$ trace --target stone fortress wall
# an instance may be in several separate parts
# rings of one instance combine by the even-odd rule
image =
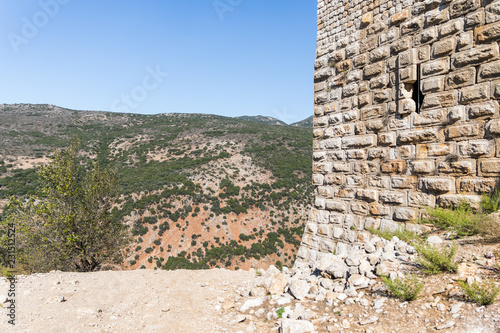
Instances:
[[[481,194],[494,188],[500,176],[500,121],[499,110],[500,88],[500,0],[319,0],[318,13],[317,57],[314,77],[315,89],[313,175],[315,190],[314,206],[298,253],[296,266],[317,263],[325,253],[346,258],[352,249],[361,251],[372,236],[365,228],[393,228],[404,225],[414,227],[412,221],[420,216],[426,207],[457,205],[462,200],[477,204]]]

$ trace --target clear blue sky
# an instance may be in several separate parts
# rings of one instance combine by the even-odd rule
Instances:
[[[313,114],[313,79],[316,33],[316,0],[44,0],[0,0],[0,103],[46,103],[79,110],[119,111],[149,114],[173,112],[188,113],[207,113],[227,116],[260,115],[273,116],[289,123],[301,120]]]

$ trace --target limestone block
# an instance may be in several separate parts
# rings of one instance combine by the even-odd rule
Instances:
[[[318,186],[317,189],[317,194],[320,196],[330,198],[334,196],[334,188],[329,186]]]
[[[323,185],[324,177],[322,174],[313,174],[313,185]]]
[[[480,6],[480,0],[456,0],[451,3],[450,8],[450,13],[452,18],[462,16],[466,14],[479,8]]]
[[[392,28],[387,31],[379,33],[379,45],[383,45],[388,43],[392,43],[397,40],[398,40],[400,36],[400,32],[399,28]]]
[[[492,92],[493,98],[500,99],[500,81],[493,81],[492,84]]]
[[[360,215],[366,216],[369,210],[369,204],[367,203],[360,202],[356,202],[351,204],[351,212],[355,214]]]
[[[458,207],[460,203],[465,202],[469,204],[473,207],[478,208],[481,197],[477,195],[442,195],[438,197],[438,205],[442,207]]]
[[[472,31],[468,31],[460,34],[457,40],[457,46],[459,50],[469,49],[473,46],[474,40],[474,36]]]
[[[450,66],[450,62],[448,58],[443,58],[445,59],[441,59],[427,62],[423,64],[422,63],[421,69],[422,73],[422,78],[433,75],[438,74],[444,74],[449,72]]]
[[[470,175],[476,173],[476,164],[475,160],[460,160],[458,161],[454,161],[450,162],[446,161],[440,162],[438,164],[438,171],[441,173],[460,175]]]
[[[391,100],[392,89],[384,89],[382,90],[377,90],[372,93],[374,103],[381,104],[379,103],[385,102]]]
[[[403,226],[399,223],[395,222],[391,220],[383,219],[381,219],[381,223],[380,228],[382,231],[395,231],[401,228]]]
[[[465,25],[466,29],[477,26],[484,25],[485,23],[485,14],[484,9],[481,9],[476,11],[465,16]]]
[[[315,199],[314,206],[319,209],[324,209],[325,207],[325,202],[326,202],[325,198],[317,197]]]
[[[323,163],[317,163],[315,164],[316,168],[316,172],[325,174],[323,173],[331,172],[332,168],[332,163],[325,162]]]
[[[326,206],[325,204],[326,209],[330,210],[331,211],[341,212],[342,213],[346,211],[347,209],[345,202],[338,200],[326,200]]]
[[[416,209],[399,207],[395,209],[394,214],[394,218],[395,220],[404,221],[408,221],[415,220],[417,217],[417,213]]]
[[[363,54],[358,55],[353,58],[353,64],[354,68],[360,68],[364,66],[368,63],[368,55],[367,53],[363,53]]]
[[[337,163],[332,163],[332,170],[336,172],[349,172],[351,169],[350,164],[348,163],[335,162]]]
[[[331,237],[332,233],[332,226],[331,226],[327,224],[319,224],[318,227],[318,234],[329,237]]]
[[[432,54],[434,58],[437,58],[445,56],[450,54],[455,50],[457,43],[457,39],[453,37],[449,38],[447,38],[433,44],[432,50]]]
[[[435,162],[433,161],[415,161],[411,163],[412,167],[413,173],[420,174],[429,174],[434,172],[435,168]]]
[[[486,103],[477,104],[473,104],[467,107],[467,112],[469,116],[469,118],[486,117],[491,117],[496,115],[498,110],[498,102],[494,101],[490,101]]]
[[[437,39],[438,35],[437,28],[435,27],[431,27],[425,30],[424,30],[415,36],[414,41],[415,45],[419,45],[435,41]]]
[[[445,92],[429,94],[425,95],[422,105],[422,109],[431,108],[442,108],[456,105],[458,100],[458,91],[451,91],[449,92]]]
[[[332,212],[329,217],[329,220],[331,224],[342,226],[343,224],[344,217],[343,214],[339,214],[335,213]]]
[[[327,79],[332,76],[333,76],[334,72],[333,68],[327,67],[325,68],[321,68],[315,71],[314,76],[314,78],[315,82],[322,81]]]
[[[500,174],[500,159],[480,159],[479,161],[480,169],[480,174],[478,175],[496,175]]]
[[[410,49],[411,45],[411,39],[408,37],[404,38],[401,38],[398,40],[392,43],[391,48],[392,53],[396,54],[403,51]]]
[[[444,88],[444,76],[435,76],[428,78],[429,79],[422,80],[422,92],[424,93],[435,92],[439,92],[443,90]]]
[[[494,2],[485,7],[485,22],[487,23],[491,23],[500,21],[500,4],[498,1],[494,1]]]
[[[454,180],[453,178],[424,178],[419,181],[419,189],[427,192],[438,193],[454,192],[455,189]]]
[[[363,71],[365,79],[375,76],[379,75],[384,72],[385,68],[385,62],[383,61],[369,65],[365,66]]]
[[[460,155],[465,157],[470,156],[476,157],[480,156],[491,155],[494,151],[494,147],[489,140],[472,140],[470,141],[461,142],[458,146]]]
[[[352,150],[347,150],[346,152],[346,156],[348,160],[365,160],[366,158],[366,150],[362,149],[354,149]]]
[[[478,84],[471,86],[465,87],[461,89],[460,100],[460,104],[468,104],[473,102],[477,102],[486,100],[490,98],[490,92],[491,84],[487,82],[486,83]]]
[[[322,140],[320,145],[326,149],[340,149],[341,147],[341,138],[329,138],[331,139]]]
[[[446,84],[446,90],[455,89],[460,87],[472,85],[475,83],[476,71],[474,67],[469,67],[462,70],[454,71],[448,75],[447,75],[445,80]]]
[[[483,26],[477,27],[474,29],[475,39],[477,43],[487,42],[491,40],[498,40],[500,37],[500,22],[497,22]]]
[[[389,83],[389,76],[388,74],[384,74],[377,77],[372,78],[370,81],[370,89],[379,89],[387,87],[387,86]]]
[[[475,65],[480,64],[488,60],[493,58],[498,57],[499,52],[497,43],[490,44],[473,48],[472,49],[452,54],[451,59],[452,68],[458,68],[470,65]]]
[[[343,89],[343,97],[349,97],[357,94],[358,92],[358,84],[356,83],[350,83],[352,84],[345,85]]]
[[[416,187],[417,179],[415,176],[392,176],[391,179],[391,187],[394,189],[411,189]]]
[[[419,113],[415,113],[412,115],[413,119],[413,124],[416,126],[435,125],[444,123],[446,121],[445,116],[445,109],[435,109],[431,110],[422,111]]]
[[[390,161],[386,162],[382,162],[380,165],[381,172],[386,173],[399,173],[397,174],[403,173],[406,167],[406,161]]]
[[[406,194],[405,192],[395,191],[381,191],[379,197],[380,201],[384,203],[394,204],[398,204],[398,205],[407,203],[406,202]]]
[[[422,129],[424,130],[405,131],[401,132],[398,137],[398,142],[402,144],[407,144],[423,142],[430,142],[438,140],[438,131],[431,129]]]
[[[456,107],[449,108],[448,111],[448,118],[451,124],[452,123],[465,119],[465,108],[462,106],[454,106]]]
[[[424,45],[418,49],[418,63],[422,63],[428,61],[429,61],[430,57],[431,50],[430,45]]]
[[[400,11],[395,14],[391,16],[391,24],[394,25],[398,25],[403,22],[407,20],[409,16],[409,10],[407,9]]]
[[[379,61],[383,60],[389,57],[390,55],[390,47],[388,44],[387,46],[383,46],[375,49],[371,52],[370,52],[369,56],[370,62],[375,63]]]
[[[368,186],[371,187],[385,189],[389,188],[390,184],[390,178],[387,176],[371,176],[369,177],[368,178]]]
[[[336,173],[332,173],[324,176],[324,184],[332,185],[331,184],[339,185],[343,184],[344,180],[344,175]]]
[[[449,10],[448,6],[443,8],[438,8],[434,10],[430,11],[425,14],[425,25],[428,26],[434,26],[441,23],[449,21],[450,17]]]
[[[361,27],[363,27],[367,26],[373,22],[373,12],[370,11],[362,16],[361,21]]]
[[[377,137],[377,136],[373,134],[374,135],[364,135],[360,136],[346,137],[342,138],[342,145],[343,149],[355,148],[364,147],[368,147],[376,145]]]
[[[494,136],[500,136],[500,120],[492,120],[487,126],[487,128],[490,134]]]
[[[369,202],[373,202],[378,200],[378,191],[374,190],[364,189],[358,189],[356,193],[356,197],[361,200],[364,200]]]
[[[385,126],[384,121],[379,119],[374,120],[366,121],[365,126],[366,124],[366,129],[370,131],[377,132],[381,130],[386,127]]]
[[[491,62],[481,65],[479,68],[479,76],[480,80],[478,81],[483,81],[492,78],[500,77],[500,61],[493,61],[495,62]]]
[[[467,124],[465,125],[461,125],[448,127],[445,131],[445,133],[447,140],[456,139],[461,139],[469,137],[473,137],[479,135],[479,126],[476,124]]]
[[[378,203],[374,202],[373,201],[370,205],[370,214],[374,216],[389,216],[391,212],[391,211],[390,207],[382,205]]]
[[[379,133],[378,136],[378,144],[388,146],[395,145],[396,141],[396,134],[393,132],[386,132],[384,133]],[[500,126],[499,129],[500,131]]]
[[[439,30],[439,34],[440,38],[446,37],[446,36],[458,33],[459,32],[463,31],[463,19],[456,19],[440,26],[438,30]]]
[[[434,207],[435,205],[436,199],[434,195],[429,194],[417,191],[410,191],[408,194],[408,205],[414,207]]]
[[[368,150],[368,159],[372,160],[373,159],[384,159],[388,158],[389,154],[388,150],[383,148],[374,148]]]
[[[410,34],[422,29],[422,28],[424,24],[424,17],[418,17],[406,22],[401,25],[401,34],[404,35]]]

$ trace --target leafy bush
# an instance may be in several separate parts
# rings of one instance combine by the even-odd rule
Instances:
[[[467,203],[463,202],[459,204],[459,206],[453,209],[441,208],[431,208],[426,211],[431,217],[428,219],[424,219],[419,222],[423,223],[429,223],[441,228],[454,231],[459,236],[468,236],[480,233],[480,224],[485,219],[485,215],[475,212]]]
[[[429,274],[438,274],[443,272],[447,272],[456,273],[458,269],[458,265],[453,258],[455,254],[458,246],[454,243],[448,251],[444,248],[440,248],[427,244],[415,243],[415,248],[418,253],[421,257],[418,262],[423,266],[424,273]]]
[[[422,289],[424,285],[424,281],[419,281],[417,277],[413,276],[402,278],[398,277],[393,280],[386,276],[380,276],[385,285],[387,286],[388,290],[398,298],[404,301],[411,301],[416,299],[419,293]]]
[[[480,205],[483,211],[489,214],[492,213],[497,212],[500,208],[500,191],[496,189],[493,191],[488,195],[483,195],[481,199]]]
[[[470,285],[465,281],[458,281],[465,293],[470,299],[476,303],[483,305],[489,305],[494,303],[497,296],[500,292],[500,286],[496,286],[494,280],[490,279],[480,283],[475,282]]]

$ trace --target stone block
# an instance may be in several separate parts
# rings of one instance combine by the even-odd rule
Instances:
[[[369,160],[378,159],[385,159],[389,157],[389,152],[387,149],[381,148],[374,148],[368,150],[368,158]]]
[[[412,113],[416,111],[416,104],[414,100],[409,98],[404,98],[399,100],[398,104],[397,113],[399,115],[407,115]]]
[[[479,175],[492,175],[497,176],[500,172],[500,159],[480,159],[479,162],[479,166],[480,171]]]
[[[411,39],[408,37],[404,38],[401,38],[398,40],[392,43],[391,48],[392,53],[396,54],[406,50],[410,49],[411,45]]]
[[[460,104],[468,104],[474,102],[478,102],[488,100],[490,97],[490,90],[491,84],[487,82],[486,83],[478,84],[471,86],[465,87],[461,89],[460,98]]]
[[[394,27],[394,28],[387,30],[389,31],[381,32],[379,34],[379,45],[383,45],[389,43],[391,43],[399,39],[400,35],[400,31],[398,28]]]
[[[475,83],[476,71],[474,67],[468,67],[468,68],[461,70],[454,71],[448,75],[447,75],[445,80],[446,84],[446,90],[456,89],[460,87],[472,85]]]
[[[465,157],[470,157],[468,156],[476,157],[490,155],[494,152],[494,147],[489,140],[473,140],[469,141],[461,142],[458,146],[460,156]]]
[[[492,94],[493,98],[500,99],[500,81],[493,81],[492,84]]]
[[[493,1],[493,2],[485,7],[485,22],[488,23],[492,23],[500,21],[500,3],[497,1]]]
[[[454,179],[452,178],[424,178],[419,180],[419,189],[423,191],[434,193],[441,193],[454,192],[455,188]]]
[[[406,208],[400,207],[395,209],[394,214],[394,218],[395,220],[404,221],[408,221],[415,220],[417,217],[417,210],[410,208]]]
[[[475,208],[478,208],[481,197],[477,195],[463,195],[453,194],[450,194],[446,195],[442,195],[438,197],[438,205],[441,207],[457,207],[463,202],[465,202]]]
[[[456,38],[452,37],[453,38],[447,38],[439,41],[433,44],[432,49],[432,55],[435,59],[436,58],[442,57],[450,54],[455,50],[457,43],[457,42]]]
[[[499,52],[497,43],[493,43],[484,46],[472,48],[472,49],[452,54],[451,57],[451,62],[452,68],[458,68],[471,65],[477,65],[487,61],[498,57]]]
[[[393,132],[387,132],[383,133],[379,133],[378,136],[378,143],[379,145],[390,146],[395,145],[396,141],[396,134]],[[500,131],[500,127],[499,125],[499,129]]]
[[[383,219],[381,219],[380,226],[380,230],[385,231],[392,231],[392,232],[396,231],[402,227],[402,225],[398,223],[391,220]]]
[[[491,62],[481,65],[479,68],[479,81],[489,80],[488,79],[500,77],[500,61],[493,61],[495,62]]]
[[[417,179],[415,176],[392,176],[391,179],[391,187],[394,189],[411,189],[416,187]]]
[[[456,0],[451,3],[450,8],[450,13],[452,18],[462,16],[466,14],[479,8],[481,4],[480,5],[480,0]]]
[[[325,205],[326,209],[330,211],[333,211],[342,213],[346,212],[347,208],[347,206],[345,202],[337,200],[326,200]]]
[[[369,204],[367,203],[358,202],[356,203],[352,203],[351,206],[351,212],[358,215],[362,215],[366,216],[368,214],[369,208]]]
[[[385,62],[383,61],[381,61],[364,67],[363,72],[365,79],[375,76],[379,75],[385,71]]]
[[[378,191],[374,190],[363,189],[359,189],[356,193],[356,198],[369,202],[379,201],[378,200]]]
[[[321,141],[320,145],[326,149],[340,149],[341,147],[341,138],[329,138],[331,139],[326,139]]]
[[[369,12],[365,14],[361,17],[361,27],[365,27],[372,23],[373,21],[373,12],[369,11],[371,12]]]
[[[370,62],[375,63],[379,61],[383,60],[389,57],[390,55],[390,48],[387,44],[387,46],[384,46],[377,48],[370,52],[369,56]]]
[[[454,123],[458,121],[466,119],[465,118],[465,108],[462,106],[454,106],[456,107],[449,108],[448,111],[448,118],[450,122],[450,123]]]
[[[445,116],[445,109],[435,109],[433,110],[428,110],[413,114],[413,125],[418,126],[435,125],[444,123],[446,121]]]
[[[424,78],[432,75],[449,73],[450,67],[450,62],[448,58],[443,58],[445,59],[441,59],[427,62],[422,64],[421,66],[422,78]]]
[[[445,22],[449,21],[450,17],[449,10],[448,6],[443,8],[438,8],[431,11],[428,11],[425,15],[425,25],[428,26],[434,26],[439,24]]]
[[[423,80],[422,81],[422,88],[421,88],[423,93],[427,93],[438,92],[443,91],[444,87],[444,76],[434,76],[427,79]]]
[[[434,172],[435,170],[435,162],[432,160],[428,161],[415,161],[411,162],[411,166],[414,174],[430,174]]]
[[[385,107],[383,106],[371,106],[361,109],[362,119],[365,120],[382,117],[386,115],[387,112]]]
[[[439,30],[439,37],[441,38],[454,34],[458,33],[462,31],[463,31],[463,26],[464,22],[463,19],[456,19],[440,26],[438,30]]]
[[[379,89],[387,87],[387,86],[389,83],[389,76],[388,74],[384,74],[377,77],[372,78],[370,81],[370,89]]]
[[[335,190],[333,187],[327,186],[318,186],[317,188],[317,192],[318,196],[329,198],[331,198],[334,196]]]
[[[486,117],[492,117],[496,115],[498,110],[498,103],[495,101],[490,101],[486,103],[477,104],[473,104],[467,107],[467,112],[469,116],[469,118]]]
[[[417,158],[421,159],[425,159],[431,157],[449,156],[454,153],[454,146],[449,143],[431,143],[429,144],[423,144],[417,145]]]
[[[463,50],[472,48],[474,43],[474,36],[472,31],[462,32],[458,37],[457,42],[457,46],[460,51]]]
[[[401,35],[406,35],[414,33],[422,29],[424,24],[424,18],[422,17],[417,17],[413,19],[402,24],[401,25]]]
[[[449,92],[445,92],[429,94],[425,95],[422,105],[422,109],[439,108],[443,108],[457,105],[458,97],[458,93],[455,91],[451,91]]]
[[[357,149],[355,150],[347,150],[346,152],[346,156],[348,160],[357,160],[366,159],[367,155],[367,153],[365,150]]]
[[[403,173],[406,167],[406,162],[404,161],[388,161],[386,162],[381,162],[380,165],[381,172],[386,173]]]
[[[419,34],[414,37],[414,43],[415,45],[419,45],[428,43],[432,42],[436,40],[438,36],[437,28],[436,27],[432,27],[425,30],[424,30]]]
[[[320,174],[313,174],[313,185],[323,185],[324,181],[324,175]]]
[[[374,103],[380,104],[381,103],[391,100],[391,97],[392,89],[384,89],[382,90],[377,90],[372,93]]]
[[[407,67],[406,67],[399,70],[399,81],[402,83],[414,83],[417,79],[417,67],[416,65],[412,65]]]
[[[424,130],[405,131],[401,132],[398,137],[398,142],[401,144],[407,144],[423,142],[432,142],[438,140],[438,131],[431,129],[422,129]]]
[[[421,192],[414,191],[410,191],[409,193],[408,191],[408,205],[414,207],[434,207],[436,202],[436,199],[434,195]]]
[[[399,205],[404,205],[406,202],[406,194],[405,192],[397,191],[383,191],[381,192],[380,193],[379,198],[382,203],[394,204]]]
[[[367,53],[363,53],[363,54],[358,55],[353,58],[353,64],[354,68],[361,68],[367,64],[368,62],[368,55]]]
[[[492,120],[487,126],[488,131],[491,135],[496,137],[500,136],[500,120],[494,119],[496,120]]]
[[[374,135],[367,135],[350,137],[346,137],[342,138],[342,145],[343,149],[355,148],[364,147],[368,147],[376,145],[377,140],[377,136],[373,134]]]
[[[471,175],[476,173],[476,164],[475,160],[461,160],[457,161],[450,161],[452,162],[444,161],[438,163],[438,172],[447,174],[462,175]]]
[[[485,14],[484,9],[481,9],[476,11],[465,16],[465,25],[466,29],[469,29],[476,26],[480,26],[485,24]]]
[[[497,40],[497,42],[500,38],[500,22],[497,22],[483,26],[477,27],[474,30],[475,39],[477,43],[481,43],[486,42],[493,40]]]
[[[332,173],[324,175],[324,184],[327,185],[342,185],[345,177],[344,176],[344,175],[336,173]]]
[[[394,25],[398,25],[403,22],[406,21],[409,17],[409,10],[407,9],[400,11],[395,14],[391,16],[391,24]]]
[[[346,162],[334,162],[336,163],[331,163],[332,167],[331,170],[335,171],[336,172],[349,172],[351,169],[350,164]]]
[[[445,131],[445,135],[447,140],[453,140],[464,139],[470,137],[478,136],[479,134],[479,126],[476,124],[464,124],[466,125],[461,125],[448,127]]]
[[[352,84],[345,85],[342,92],[344,98],[345,97],[349,97],[357,94],[358,92],[358,84],[356,83],[350,83]]]

